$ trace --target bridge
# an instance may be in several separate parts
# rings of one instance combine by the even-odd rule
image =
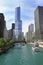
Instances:
[[[22,41],[16,40],[18,41],[14,41],[14,43],[25,43],[26,45],[26,41]]]

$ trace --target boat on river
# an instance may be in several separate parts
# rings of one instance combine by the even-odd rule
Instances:
[[[39,52],[40,51],[39,48],[39,44],[37,43],[36,42],[32,48],[33,51],[35,52]]]

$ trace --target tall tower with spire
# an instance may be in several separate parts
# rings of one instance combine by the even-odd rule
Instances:
[[[20,7],[17,7],[15,10],[15,35],[17,40],[18,40],[22,37],[20,36],[22,32],[22,22],[20,18]]]

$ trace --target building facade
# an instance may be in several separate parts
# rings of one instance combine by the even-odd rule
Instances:
[[[22,32],[22,21],[20,19],[20,7],[17,7],[15,10],[15,32],[16,40],[18,40],[21,36],[20,35]],[[20,37],[19,38],[19,36],[20,36]]]
[[[34,13],[35,15],[35,36],[37,40],[42,39],[43,39],[43,6],[38,6],[35,11]]]
[[[15,29],[15,23],[12,23],[12,29]]]
[[[8,40],[11,40],[13,37],[13,31],[14,30],[10,29],[8,31]]]
[[[34,24],[30,24],[28,30],[29,31],[33,32],[34,30]]]
[[[8,31],[6,27],[4,29],[4,38],[8,40]]]
[[[33,40],[34,34],[33,36],[34,28],[34,24],[30,24],[28,28],[28,32],[26,32],[25,37],[26,42],[32,42]]]
[[[26,32],[25,37],[25,41],[28,42],[29,42],[29,35],[28,34],[30,33]]]
[[[15,10],[15,21],[21,20],[20,19],[20,7],[16,7]]]
[[[34,31],[34,24],[30,24],[28,30],[28,39],[29,37],[28,41],[31,42],[32,40],[32,35],[34,34],[32,34]]]
[[[6,23],[4,18],[4,14],[2,13],[0,13],[0,38],[3,37],[4,37],[4,30],[6,26]]]

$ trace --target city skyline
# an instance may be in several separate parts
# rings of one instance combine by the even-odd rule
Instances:
[[[37,1],[32,0],[28,1],[30,0],[15,0],[17,1],[13,0],[0,0],[0,13],[4,13],[7,27],[7,29],[11,29],[11,24],[14,23],[15,23],[15,8],[19,6],[21,7],[21,18],[23,25],[22,29],[23,27],[23,32],[27,32],[28,28],[28,26],[30,23],[34,23],[34,11],[38,5],[41,6],[43,6],[43,0],[35,0]]]

